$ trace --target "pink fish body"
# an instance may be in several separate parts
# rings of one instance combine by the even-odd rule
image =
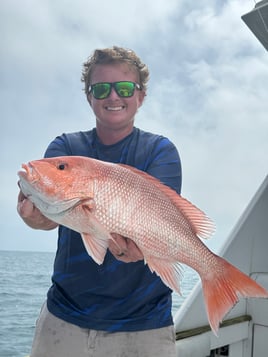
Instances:
[[[145,260],[151,271],[159,275],[163,282],[173,290],[179,292],[180,270],[180,263],[184,263],[197,271],[201,278],[208,317],[212,329],[216,334],[220,322],[224,316],[241,297],[268,297],[268,292],[254,281],[225,260],[211,252],[199,238],[208,238],[214,231],[213,223],[204,213],[174,191],[147,174],[129,166],[104,162],[90,158],[75,156],[65,156],[53,158],[38,160],[22,165],[25,171],[19,171],[20,185],[23,192],[45,216],[80,233],[87,251],[97,264],[102,264],[109,244],[109,239],[113,239],[110,233],[116,233],[133,240],[142,252]]]

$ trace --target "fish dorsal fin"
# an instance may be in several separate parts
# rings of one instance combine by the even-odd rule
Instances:
[[[183,215],[188,219],[192,226],[194,232],[199,238],[208,239],[213,234],[215,230],[215,226],[212,220],[201,210],[186,199],[179,195],[170,197],[171,201],[173,202],[175,206],[179,208]]]
[[[173,204],[179,209],[181,213],[190,223],[192,227],[193,232],[200,238],[207,239],[213,234],[215,230],[215,226],[213,222],[205,213],[190,202],[177,193],[172,189],[168,186],[162,183],[156,178],[143,171],[137,169],[128,165],[123,164],[119,164],[119,165],[143,177],[160,190],[164,195],[168,197]]]

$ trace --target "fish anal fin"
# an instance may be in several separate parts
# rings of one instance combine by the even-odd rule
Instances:
[[[238,301],[242,297],[246,298],[249,297],[257,297],[268,298],[268,291],[265,289],[248,276],[222,258],[219,257],[220,270],[215,269],[215,271],[210,273],[207,279],[203,277],[202,281],[203,291],[207,313],[209,322],[213,332],[216,336],[219,326],[219,325],[223,318],[232,308]]]
[[[175,291],[180,294],[180,281],[182,274],[182,269],[181,265],[177,262],[170,262],[166,260],[157,258],[155,257],[145,257],[145,261],[148,265],[151,271],[151,272],[155,272],[168,287],[174,291]]]

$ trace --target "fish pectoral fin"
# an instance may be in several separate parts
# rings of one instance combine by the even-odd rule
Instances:
[[[80,216],[79,227],[81,230],[77,228],[72,227],[72,229],[76,230],[81,233],[82,239],[87,252],[97,264],[101,265],[103,263],[109,244],[110,239],[117,245],[120,251],[120,247],[119,245],[112,236],[96,217],[95,217],[93,213],[95,209],[95,201],[90,199],[81,205],[74,208],[74,209],[78,210],[78,215]]]
[[[88,253],[96,263],[100,265],[103,263],[107,250],[109,242],[109,239],[96,237],[94,235],[87,233],[81,233],[82,239],[85,247]]]
[[[152,273],[155,272],[168,287],[180,294],[180,283],[179,285],[182,275],[182,269],[181,265],[177,262],[170,262],[166,260],[157,258],[155,257],[146,257],[145,260],[149,267]]]
[[[92,199],[87,199],[81,206],[81,208],[85,211],[89,211],[87,212],[92,213],[95,209],[96,208],[95,201]]]

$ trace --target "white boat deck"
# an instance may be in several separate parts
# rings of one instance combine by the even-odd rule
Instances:
[[[242,299],[228,314],[223,321],[239,317],[244,321],[231,320],[231,325],[220,328],[218,337],[215,336],[208,328],[194,336],[177,340],[177,356],[182,357],[197,357],[218,356],[241,357],[263,357],[268,356],[268,299]],[[268,290],[268,175],[239,220],[219,254],[250,276]],[[189,330],[193,331],[194,328],[208,326],[208,322],[204,305],[201,284],[199,283],[183,304],[175,316],[175,326],[178,337],[182,335],[182,331]]]

